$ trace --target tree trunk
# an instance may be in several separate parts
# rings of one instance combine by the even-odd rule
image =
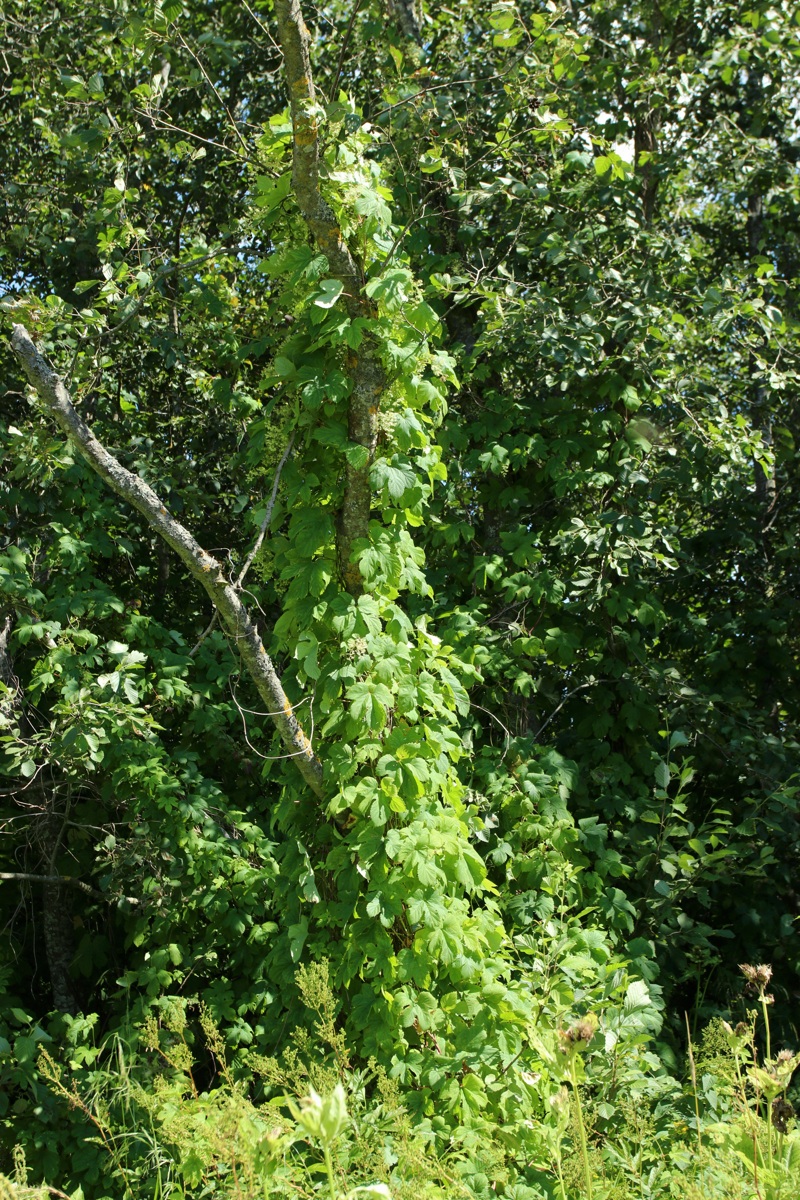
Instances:
[[[275,0],[274,8],[289,94],[293,129],[293,181],[295,200],[320,251],[327,257],[330,276],[343,284],[342,300],[350,319],[376,317],[375,307],[363,291],[364,273],[362,264],[343,240],[336,217],[320,191],[318,126],[314,111],[316,96],[309,56],[309,37],[298,0]],[[337,520],[337,556],[344,587],[355,596],[364,591],[359,565],[353,561],[355,542],[368,537],[371,502],[370,468],[374,460],[378,436],[378,410],[387,382],[373,339],[366,335],[358,352],[349,353],[346,367],[351,383],[348,417],[349,438],[367,451],[358,465],[346,464],[344,493]]]
[[[48,969],[51,984],[53,1005],[56,1010],[73,1015],[78,1012],[79,1006],[70,971],[75,951],[72,905],[73,896],[71,887],[50,878],[43,885],[43,929]],[[44,813],[40,835],[40,843],[46,871],[51,876],[54,872],[64,828],[63,817],[54,811]]]

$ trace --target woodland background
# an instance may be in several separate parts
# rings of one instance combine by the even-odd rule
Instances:
[[[0,708],[3,769],[0,910],[0,1171],[87,1196],[248,1194],[333,1188],[333,1176],[306,1174],[317,1151],[340,1179],[433,1194],[544,1196],[796,1196],[800,1154],[785,1099],[800,1016],[798,917],[798,360],[800,16],[792,3],[673,0],[429,4],[292,3],[3,0],[0,63],[0,440]],[[43,361],[60,374],[85,425],[158,499],[133,508],[97,474]],[[283,1103],[319,1091],[316,1133]],[[772,964],[773,977],[749,977],[749,1002],[739,964]],[[181,526],[203,546],[172,553]],[[756,1034],[726,1032],[752,1012]]]

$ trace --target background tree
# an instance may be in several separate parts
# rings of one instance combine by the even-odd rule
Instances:
[[[559,1075],[537,1041],[591,1005],[641,1044],[667,1018],[659,1048],[667,1061],[682,1036],[683,1013],[726,1010],[738,961],[775,960],[785,990],[796,989],[796,537],[794,403],[797,369],[796,20],[783,6],[458,4],[410,14],[406,6],[332,5],[313,12],[276,0],[275,6],[160,4],[148,18],[126,7],[7,5],[4,92],[2,288],[22,361],[2,342],[5,543],[0,554],[5,793],[2,908],[10,935],[3,967],[10,1035],[50,1010],[94,1012],[116,1030],[179,995],[200,1000],[225,1028],[242,1074],[299,1018],[296,966],[327,958],[352,1059],[378,1058],[401,1082],[407,1102],[440,1138],[475,1139],[494,1121],[513,1139],[556,1093]],[[11,1080],[41,1119],[24,1134],[41,1155],[71,1157],[60,1108],[29,1067]],[[85,459],[87,428],[118,458],[135,508],[108,489]],[[641,1060],[611,1061],[597,1045],[588,1063],[612,1098]],[[74,410],[57,394],[66,441],[52,423],[54,389],[39,354],[65,378]],[[258,685],[264,660],[274,666],[282,693]],[[275,734],[287,708],[301,723]]]

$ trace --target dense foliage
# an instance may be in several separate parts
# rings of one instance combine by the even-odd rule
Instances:
[[[798,1037],[798,468],[795,394],[800,381],[798,105],[800,18],[789,2],[678,1],[331,4],[301,14],[295,0],[139,5],[6,0],[3,10],[0,260],[4,535],[0,550],[0,732],[3,772],[0,982],[0,1193],[41,1182],[86,1196],[304,1194],[316,1190],[518,1197],[795,1196],[800,1160],[789,1095]],[[52,390],[48,362],[69,390]]]

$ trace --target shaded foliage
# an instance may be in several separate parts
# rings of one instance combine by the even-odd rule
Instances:
[[[307,13],[317,107],[289,112],[271,6],[159,4],[146,16],[121,1],[101,7],[6,4],[0,231],[2,307],[64,375],[77,408],[121,463],[146,481],[236,583],[325,770],[322,802],[304,786],[210,604],[146,522],[111,494],[40,409],[3,338],[0,662],[4,787],[1,908],[9,936],[0,961],[11,1044],[3,1137],[51,1149],[47,1177],[65,1172],[70,1150],[36,1064],[36,1043],[79,1027],[43,1025],[51,1007],[117,1034],[182,995],[223,1027],[237,1078],[280,1049],[288,1025],[314,1023],[298,1002],[297,964],[329,962],[339,1031],[355,1064],[375,1057],[423,1132],[473,1153],[490,1134],[519,1167],[528,1123],[553,1115],[563,1076],[556,1031],[591,1010],[602,1024],[584,1073],[601,1112],[594,1140],[613,1137],[627,1090],[666,1098],[686,1025],[730,1009],[740,960],[775,962],[780,1000],[797,994],[797,296],[797,19],[787,5],[459,3],[402,20],[401,6],[337,5]],[[359,278],[354,289],[323,251],[300,192],[292,139],[308,113],[319,140],[320,194]],[[354,419],[358,373],[367,362],[382,388],[369,437]],[[369,483],[366,521],[347,523],[356,478]],[[794,1029],[797,1012],[782,1003],[777,1028]]]

